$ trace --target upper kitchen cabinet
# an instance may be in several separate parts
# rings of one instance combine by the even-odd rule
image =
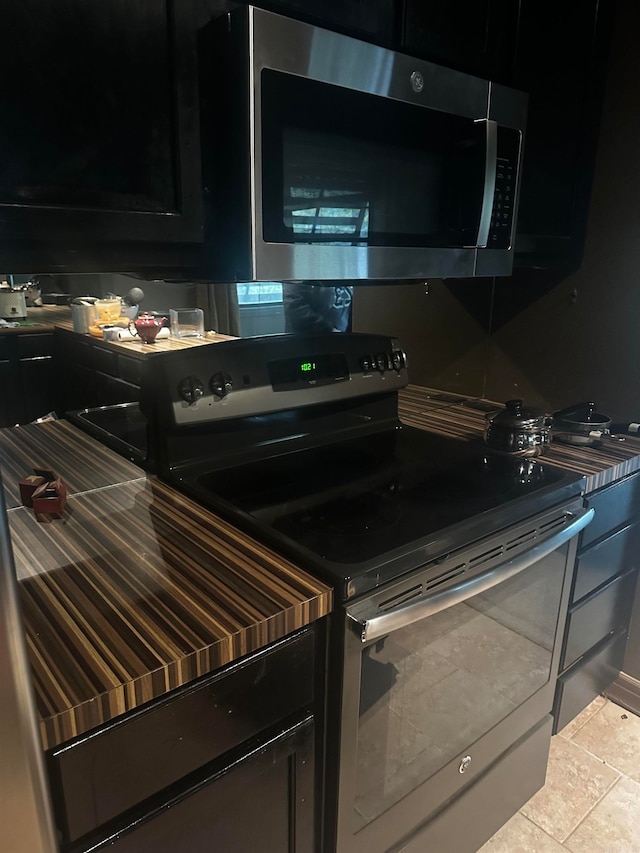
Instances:
[[[580,265],[584,244],[606,70],[614,0],[434,0],[403,0],[402,48],[405,52],[525,91],[530,96],[515,254],[515,266],[572,270]]]
[[[517,35],[519,3],[515,0],[404,0],[401,49],[407,53],[493,81],[510,84]]]
[[[34,0],[5,0],[3,7],[3,45],[0,62],[3,95],[0,140],[0,268],[12,271],[98,271],[161,272],[167,276],[185,265],[185,254],[202,240],[202,209],[197,98],[196,30],[192,0],[103,0],[99,3],[65,0],[50,4]]]
[[[389,48],[397,47],[397,25],[400,15],[400,3],[396,0],[324,0],[320,3],[315,0],[253,0],[253,4],[271,11],[306,21],[312,24],[341,32],[358,38],[375,42]]]
[[[602,104],[614,1],[607,0],[520,0],[520,24],[512,85],[529,93],[529,109],[515,253],[515,266],[564,269],[568,272],[579,267],[583,253]]]

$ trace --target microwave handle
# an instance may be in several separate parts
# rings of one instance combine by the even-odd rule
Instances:
[[[545,557],[577,534],[592,521],[595,511],[591,508],[577,513],[571,522],[556,534],[541,542],[523,554],[504,563],[471,579],[460,583],[451,588],[369,619],[353,617],[347,610],[347,615],[351,619],[352,627],[363,643],[374,640],[463,602],[476,595],[484,592],[504,581],[518,574]]]
[[[497,148],[498,126],[497,122],[486,119],[476,120],[476,123],[484,123],[486,132],[484,186],[480,220],[477,235],[476,244],[477,248],[484,248],[488,245],[494,201],[497,166]]]

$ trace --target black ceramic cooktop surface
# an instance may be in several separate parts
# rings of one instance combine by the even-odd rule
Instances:
[[[460,546],[580,493],[581,478],[533,460],[493,455],[481,441],[458,441],[408,427],[400,428],[350,441],[281,455],[225,470],[191,472],[180,483],[200,501],[231,516],[328,577],[344,580],[395,562],[407,567],[418,549],[421,562],[428,553]]]

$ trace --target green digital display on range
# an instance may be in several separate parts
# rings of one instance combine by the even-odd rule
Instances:
[[[348,380],[349,374],[345,353],[318,353],[293,358],[289,358],[268,362],[267,367],[274,391],[294,390],[305,388],[311,388]]]

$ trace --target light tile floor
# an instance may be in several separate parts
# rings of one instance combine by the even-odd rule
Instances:
[[[479,853],[623,853],[640,853],[640,718],[603,697],[598,697],[577,717],[552,739],[546,784],[528,803],[480,849]]]

